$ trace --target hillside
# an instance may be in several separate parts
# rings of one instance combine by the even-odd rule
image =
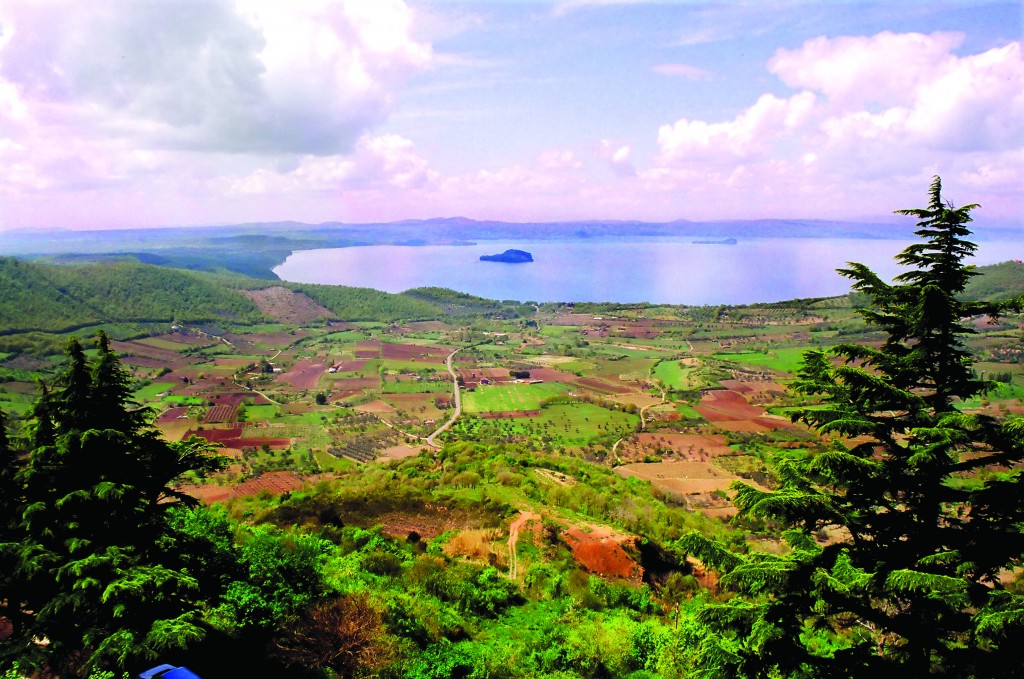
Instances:
[[[524,305],[486,300],[439,288],[395,294],[370,289],[339,286],[297,284],[271,285],[270,281],[224,272],[197,272],[123,260],[59,265],[0,257],[0,287],[6,292],[0,302],[0,336],[32,332],[58,333],[111,323],[253,324],[267,321],[289,323],[308,322],[316,318],[384,323],[487,315],[515,317]]]
[[[259,309],[250,301],[234,291],[185,271],[127,262],[73,266],[46,265],[3,258],[0,262],[0,286],[6,293],[0,303],[0,331],[4,334],[32,331],[62,331],[107,322],[154,322],[257,321],[260,317]]]
[[[993,265],[977,268],[980,275],[970,280],[965,291],[965,298],[987,301],[1001,300],[1024,294],[1024,264],[1019,260],[1012,260]]]

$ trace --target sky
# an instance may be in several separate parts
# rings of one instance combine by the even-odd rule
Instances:
[[[597,220],[875,219],[925,204],[932,175],[941,175],[946,197],[957,204],[980,203],[976,218],[998,226],[1024,225],[1024,6],[1023,2],[796,0],[729,2],[582,0],[455,2],[440,0],[89,0],[3,0],[0,4],[0,229],[49,228],[89,229],[222,224],[287,220],[365,222],[456,216],[513,221]]]

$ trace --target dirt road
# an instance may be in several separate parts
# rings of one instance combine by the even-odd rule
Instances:
[[[454,401],[454,412],[450,419],[442,425],[425,439],[426,444],[434,448],[441,448],[435,441],[435,438],[449,428],[457,419],[461,413],[461,396],[458,381],[458,377],[453,367],[453,359],[455,355],[461,349],[456,349],[447,356],[446,365],[448,371],[453,379]]]

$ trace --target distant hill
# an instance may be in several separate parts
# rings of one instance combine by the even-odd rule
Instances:
[[[913,239],[912,223],[791,219],[649,222],[605,220],[585,220],[565,222],[510,222],[453,217],[378,223],[334,223],[308,224],[297,222],[252,223],[206,227],[181,227],[90,231],[30,230],[0,232],[0,255],[15,255],[28,258],[50,257],[62,262],[128,260],[171,267],[207,271],[225,270],[265,279],[278,279],[272,270],[296,250],[391,244],[414,245],[459,244],[491,240],[640,239],[652,237],[711,240],[765,238]],[[1024,238],[1024,231],[981,227],[975,235],[980,240]]]
[[[970,279],[965,292],[965,296],[970,299],[975,299],[985,301],[995,301],[1007,299],[1024,294],[1024,264],[1019,260],[1014,260],[992,265],[978,267],[977,271],[982,275]]]
[[[250,324],[267,321],[294,322],[296,310],[271,303],[272,289],[278,290],[277,297],[290,290],[290,304],[316,316],[343,320],[386,322],[441,319],[477,315],[514,316],[523,305],[497,302],[438,288],[394,294],[366,288],[285,283],[275,286],[269,281],[233,274],[190,271],[127,261],[113,261],[62,265],[0,257],[0,336],[31,332],[61,333],[103,324],[122,323]]]
[[[224,273],[207,273],[122,261],[69,265],[57,265],[0,257],[0,336],[34,331],[57,333],[108,323],[191,323],[248,324],[271,320],[288,323],[290,310],[275,311],[264,302],[262,312],[249,291],[267,289],[273,285],[270,281]],[[341,320],[386,322],[439,319],[456,319],[485,316],[509,318],[529,314],[534,307],[514,301],[495,301],[442,288],[416,288],[396,295],[366,288],[286,283],[277,287],[288,289],[317,315]],[[966,295],[979,299],[1003,299],[1024,294],[1024,264],[1016,261],[978,268],[981,275],[971,281]]]
[[[106,322],[156,322],[256,321],[262,317],[256,305],[239,293],[191,272],[130,262],[62,266],[20,261],[12,258],[0,258],[0,288],[4,293],[0,300],[0,334],[34,331],[59,332]]]

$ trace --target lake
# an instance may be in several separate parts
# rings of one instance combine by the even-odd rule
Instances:
[[[864,262],[887,280],[901,271],[892,258],[909,243],[891,240],[774,238],[741,240],[737,245],[702,245],[679,239],[646,238],[633,240],[585,239],[558,241],[484,241],[473,245],[373,246],[297,251],[273,271],[285,281],[367,287],[394,293],[425,286],[444,287],[490,299],[512,299],[521,301],[636,302],[679,304],[738,304],[837,295],[849,292],[849,282],[834,271],[849,261]],[[972,264],[987,264],[1024,256],[1024,244],[1017,242],[983,242]],[[479,261],[480,255],[499,253],[511,248],[532,252],[534,263],[510,264]]]

